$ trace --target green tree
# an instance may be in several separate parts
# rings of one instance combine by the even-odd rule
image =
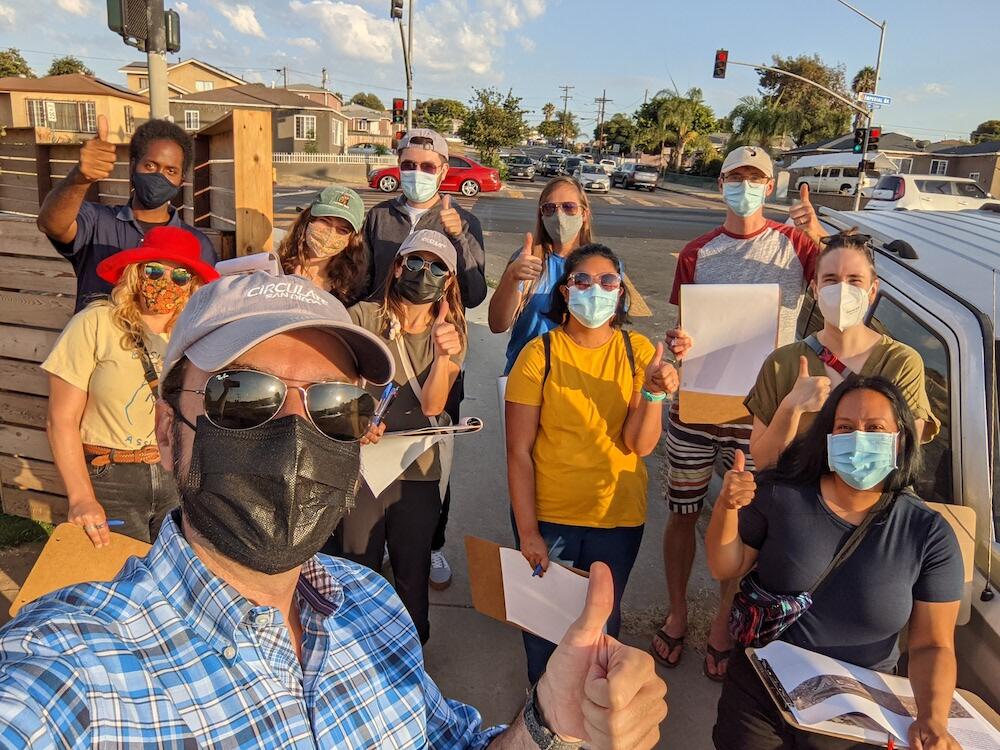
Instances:
[[[452,123],[455,119],[463,122],[468,113],[468,109],[462,102],[451,99],[429,99],[422,102],[415,112],[416,122],[422,127],[427,127],[441,132],[450,133],[452,129]]]
[[[799,144],[838,136],[846,132],[850,125],[852,110],[826,93],[802,81],[770,71],[758,70],[762,97],[769,105],[795,112],[795,128],[789,133]],[[786,58],[774,54],[772,66],[797,74],[845,96],[850,96],[845,83],[845,70],[843,66],[830,66],[825,64],[818,55],[802,55]]]
[[[542,110],[544,121],[547,122],[551,120],[555,114],[556,108],[553,103],[550,102],[543,105]]]
[[[94,76],[94,72],[89,68],[79,59],[71,55],[67,55],[62,57],[54,59],[47,73],[48,76],[55,76],[80,73],[89,76]]]
[[[483,161],[487,163],[497,161],[500,147],[516,145],[527,135],[528,127],[524,119],[525,110],[521,106],[521,97],[514,97],[510,89],[505,96],[499,90],[492,88],[474,88],[468,114],[458,132],[460,137],[479,151]]]
[[[35,78],[34,73],[21,53],[18,49],[12,47],[0,52],[0,77],[7,77],[18,76],[30,78]]]
[[[970,141],[974,144],[986,141],[1000,140],[1000,120],[993,119],[980,123],[970,135]]]
[[[667,144],[673,147],[673,169],[680,172],[686,152],[713,152],[714,148],[708,138],[716,123],[716,118],[711,108],[704,103],[702,91],[693,87],[684,95],[674,92],[660,91],[638,111],[636,119],[638,123],[641,140],[646,148],[660,155]]]
[[[385,108],[379,97],[375,93],[362,92],[358,92],[351,97],[350,103],[359,105],[384,112]]]
[[[574,114],[568,110],[565,114],[561,111],[556,113],[553,119],[545,120],[537,126],[538,133],[550,141],[557,140],[562,142],[565,138],[565,143],[572,143],[580,134],[579,125]]]
[[[619,147],[619,153],[629,153],[635,150],[638,137],[638,129],[634,120],[629,116],[623,113],[616,113],[604,123],[604,132],[605,148],[610,148],[617,143]],[[595,128],[595,138],[599,137],[599,128]]]
[[[733,136],[726,147],[728,152],[740,146],[759,146],[771,153],[775,139],[780,137],[795,129],[797,123],[798,111],[788,110],[772,104],[759,96],[742,97],[727,118],[731,124]]]
[[[865,66],[856,74],[852,80],[851,89],[854,93],[871,93],[875,91],[876,85],[876,72],[874,68],[870,66]]]

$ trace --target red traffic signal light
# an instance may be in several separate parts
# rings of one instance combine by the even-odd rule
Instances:
[[[869,129],[868,151],[877,151],[882,128],[878,127],[873,127]]]
[[[404,115],[405,105],[405,100],[402,98],[394,98],[392,101],[392,122],[395,124],[403,123],[405,119]]]
[[[721,79],[725,78],[728,59],[728,50],[721,49],[716,51],[713,72],[713,77]]]

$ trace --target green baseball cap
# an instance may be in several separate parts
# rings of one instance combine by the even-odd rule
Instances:
[[[351,224],[355,232],[360,231],[364,217],[364,207],[362,199],[354,190],[344,187],[335,185],[326,188],[315,197],[310,205],[311,216],[322,217],[329,216],[343,218]]]

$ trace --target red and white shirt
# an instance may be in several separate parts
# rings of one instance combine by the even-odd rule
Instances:
[[[679,256],[670,302],[679,305],[680,286],[684,284],[754,284],[777,283],[781,291],[781,308],[779,316],[778,346],[795,341],[796,323],[807,284],[813,277],[819,248],[809,236],[795,227],[768,220],[759,232],[748,235],[733,234],[720,227],[693,240],[684,247]]]

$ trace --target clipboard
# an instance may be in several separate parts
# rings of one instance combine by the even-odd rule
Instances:
[[[120,571],[129,557],[146,555],[152,545],[117,533],[110,533],[110,545],[100,549],[95,548],[89,537],[81,527],[70,523],[63,523],[56,527],[42,551],[9,609],[9,613],[13,618],[23,606],[49,593],[71,585],[89,582],[104,582],[112,580]]]

